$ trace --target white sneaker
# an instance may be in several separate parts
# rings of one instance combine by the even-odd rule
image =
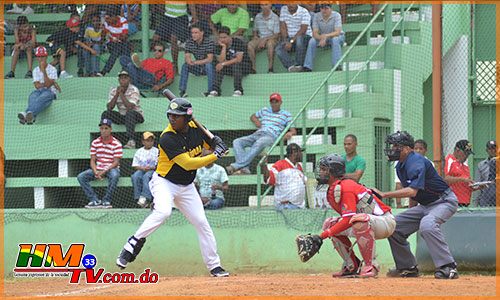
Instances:
[[[29,14],[33,14],[35,13],[33,9],[29,6],[21,13],[24,15]]]
[[[14,14],[21,14],[23,11],[23,9],[16,5],[17,6],[7,11],[7,13]]]
[[[28,125],[33,125],[34,121],[34,114],[30,111],[28,111],[25,117],[26,123]]]
[[[125,146],[123,146],[123,148],[130,149],[134,149],[136,148],[136,144],[134,140],[129,140]]]
[[[292,66],[288,68],[288,72],[301,72],[302,70],[302,66]]]
[[[62,71],[60,74],[60,78],[73,78],[73,75],[68,74],[66,71]]]
[[[26,125],[26,114],[25,112],[21,112],[17,114],[19,115],[18,116],[20,124],[24,125],[25,123]]]
[[[219,93],[217,91],[213,90],[211,91],[210,92],[207,97],[218,97],[219,95]]]
[[[147,203],[147,198],[141,195],[138,200],[137,204],[141,206],[142,208],[146,207]]]
[[[232,96],[234,97],[238,97],[243,95],[243,92],[239,90],[235,90]]]
[[[138,68],[142,68],[142,63],[138,54],[137,53],[134,53],[131,55],[131,59],[134,65]]]

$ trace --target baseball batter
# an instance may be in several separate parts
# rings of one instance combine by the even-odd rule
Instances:
[[[380,268],[376,259],[375,240],[389,237],[393,232],[396,226],[395,220],[389,207],[379,200],[368,188],[349,178],[345,177],[346,171],[346,164],[344,158],[336,154],[330,154],[319,159],[316,169],[318,184],[328,184],[327,199],[331,207],[342,217],[333,217],[325,220],[323,227],[324,232],[315,236],[311,236],[311,245],[318,250],[322,244],[322,240],[330,237],[334,246],[344,261],[341,270],[331,276],[336,277],[377,277]],[[355,237],[357,241],[359,250],[365,265],[361,269],[361,262],[354,253],[349,237]],[[301,243],[297,241],[300,256]]]
[[[212,277],[226,277],[230,274],[222,268],[217,249],[215,237],[205,215],[202,201],[193,182],[196,174],[196,170],[213,162],[224,155],[228,149],[219,137],[215,136],[211,139],[191,120],[193,110],[190,102],[182,98],[175,98],[170,102],[167,112],[170,125],[160,134],[159,149],[159,158],[156,170],[149,184],[153,199],[154,206],[152,212],[144,221],[137,231],[129,238],[117,259],[116,264],[122,269],[126,267],[129,262],[133,262],[139,253],[149,235],[161,226],[171,214],[173,203],[196,228],[203,259]],[[215,153],[201,157],[202,148],[213,148]]]
[[[435,278],[442,279],[455,279],[459,277],[454,259],[445,240],[440,226],[453,216],[457,209],[458,205],[457,197],[450,188],[437,173],[432,164],[429,160],[413,151],[414,145],[414,138],[405,131],[398,131],[387,136],[385,141],[386,145],[385,153],[389,161],[398,161],[396,171],[404,189],[387,192],[381,192],[376,189],[372,189],[385,198],[398,198],[409,197],[420,204],[396,215],[396,228],[392,236],[388,238],[393,256],[397,269],[392,269],[387,273],[387,277],[418,277],[419,273],[415,256],[410,252],[410,245],[407,238],[416,231],[420,231],[421,237],[425,240],[430,254],[436,267]]]

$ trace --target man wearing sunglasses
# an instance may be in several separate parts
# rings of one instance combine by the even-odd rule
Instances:
[[[165,48],[163,44],[159,43],[155,43],[153,47],[153,58],[148,58],[141,62],[139,55],[135,53],[130,56],[124,56],[120,57],[120,63],[123,69],[130,73],[131,83],[141,89],[151,89],[156,92],[159,92],[173,82],[174,78],[174,72],[172,64],[170,61],[164,58],[165,52]]]

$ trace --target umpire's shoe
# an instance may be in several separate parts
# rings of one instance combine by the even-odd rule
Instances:
[[[401,277],[405,278],[406,277],[419,277],[419,271],[417,267],[415,266],[412,267],[404,269],[391,269],[387,272],[386,276],[389,277]]]
[[[212,277],[229,277],[229,272],[225,271],[222,267],[219,266],[211,270],[210,273]]]
[[[454,263],[450,263],[441,267],[435,271],[434,275],[436,279],[458,279],[459,275],[455,264]]]

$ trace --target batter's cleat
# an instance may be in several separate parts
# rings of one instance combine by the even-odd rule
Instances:
[[[108,209],[112,208],[112,206],[110,202],[108,201],[103,201],[101,207],[101,208]]]
[[[378,276],[378,270],[373,266],[364,266],[361,271],[360,273],[360,277],[365,278],[377,278]]]
[[[419,271],[417,267],[415,266],[410,268],[404,269],[391,269],[387,272],[386,276],[395,278],[396,277],[404,277],[402,278],[411,277],[419,277]]]
[[[459,277],[458,270],[457,272],[456,266],[453,262],[452,264],[445,265],[440,267],[439,269],[435,271],[434,275],[436,279],[458,279]]]
[[[98,201],[90,201],[86,206],[85,204],[85,208],[90,209],[102,208],[102,207],[101,203],[102,204],[100,200],[96,200]]]
[[[116,261],[116,265],[122,270],[126,268],[127,264],[132,261],[133,256],[131,253],[124,249],[122,249]]]
[[[211,270],[210,273],[212,277],[229,277],[229,272],[225,271],[224,269],[219,266]]]

